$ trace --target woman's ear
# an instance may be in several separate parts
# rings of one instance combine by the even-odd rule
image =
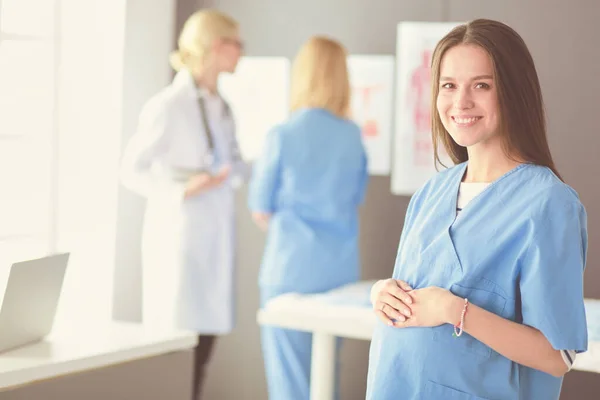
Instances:
[[[181,49],[179,52],[181,60],[182,63],[187,66],[189,63],[191,56],[190,52],[188,50]]]

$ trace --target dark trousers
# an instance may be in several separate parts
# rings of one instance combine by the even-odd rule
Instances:
[[[202,396],[202,391],[207,365],[213,350],[215,340],[215,336],[201,335],[198,338],[198,344],[195,350],[194,360],[193,385],[192,391],[193,395],[192,400],[200,400]]]

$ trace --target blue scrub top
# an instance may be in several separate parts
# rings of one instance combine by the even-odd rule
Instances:
[[[567,349],[579,352],[587,350],[587,330],[583,294],[583,273],[585,266],[587,246],[587,215],[575,191],[557,178],[549,168],[524,163],[495,181],[476,197],[456,216],[457,193],[468,163],[463,163],[438,174],[413,196],[409,205],[399,246],[393,277],[406,281],[414,288],[437,286],[445,288],[476,305],[507,319],[531,326],[541,331],[555,349]],[[453,325],[447,324],[432,328],[392,328],[380,322],[376,328],[370,350],[367,397],[374,400],[403,399],[435,400],[446,399],[558,399],[563,379],[514,363],[466,333],[459,337],[452,337]]]
[[[260,158],[255,165],[249,191],[249,206],[250,210],[272,213],[259,279],[260,286],[284,288],[300,292],[316,292],[330,289],[359,279],[358,226],[358,208],[363,200],[368,179],[367,160],[360,129],[354,122],[336,116],[325,109],[308,108],[294,112],[287,121],[269,132]]]

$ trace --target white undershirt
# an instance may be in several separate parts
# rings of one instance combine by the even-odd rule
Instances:
[[[457,215],[466,207],[468,203],[486,189],[491,183],[478,183],[461,183],[460,185],[457,202]]]
[[[458,216],[461,212],[472,200],[486,189],[491,184],[484,182],[485,183],[474,182],[464,183],[463,181],[460,185],[457,201],[457,206],[456,215]],[[572,350],[561,350],[561,356],[570,371],[576,358],[576,352]]]

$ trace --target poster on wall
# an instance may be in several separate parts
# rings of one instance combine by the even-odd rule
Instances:
[[[437,172],[435,167],[431,134],[431,58],[438,41],[460,23],[456,22],[400,22],[397,28],[396,75],[396,93],[393,165],[391,184],[392,193],[399,195],[411,195]],[[449,165],[447,153],[439,154],[445,165]]]
[[[369,172],[373,175],[389,175],[391,166],[391,148],[392,126],[393,100],[394,56],[388,55],[350,55],[348,59],[348,66],[352,92],[351,111],[353,120],[361,127],[363,139],[369,160]]]
[[[242,57],[234,74],[222,74],[219,79],[219,89],[222,96],[229,104],[235,118],[237,139],[239,143],[241,155],[245,161],[254,161],[259,157],[266,136],[269,130],[286,119],[289,113],[289,79],[290,69],[289,60],[284,57]]]

